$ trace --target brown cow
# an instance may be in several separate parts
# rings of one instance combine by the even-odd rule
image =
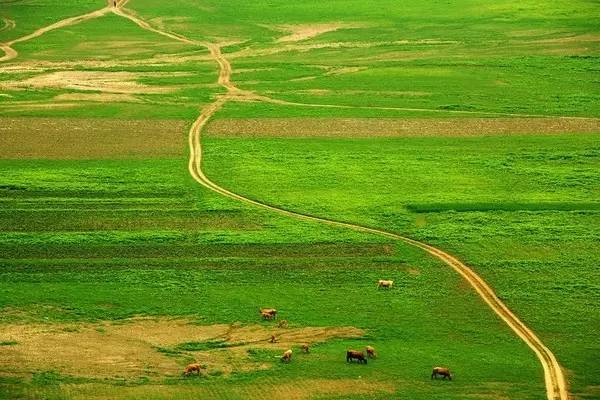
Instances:
[[[379,280],[377,286],[377,288],[382,288],[391,289],[393,285],[394,281],[392,280]]]
[[[276,309],[266,308],[261,308],[259,311],[263,319],[267,320],[271,320],[275,318],[276,318],[277,312],[277,310]]]
[[[348,362],[352,362],[350,361],[355,360],[359,363],[362,363],[367,364],[367,359],[362,351],[352,350],[347,350],[346,361]]]
[[[370,346],[366,346],[365,350],[366,350],[367,355],[369,358],[373,358],[373,359],[377,357],[376,351],[375,351],[374,347]]]
[[[303,344],[302,347],[302,351],[305,353],[309,353],[310,351],[309,344]]]
[[[292,355],[292,351],[291,349],[287,349],[283,354],[280,361],[288,363],[291,361]]]
[[[270,343],[276,343],[277,340],[275,335],[271,335],[271,338],[269,340]]]
[[[197,372],[198,375],[200,375],[200,371],[204,368],[199,364],[197,363],[192,363],[194,364],[189,364],[189,365],[185,367],[183,374],[184,376],[188,376],[193,372]]]
[[[438,375],[443,377],[443,379],[449,378],[447,379],[452,380],[451,374],[449,369],[448,368],[440,367],[436,367],[432,369],[431,379],[437,379]]]

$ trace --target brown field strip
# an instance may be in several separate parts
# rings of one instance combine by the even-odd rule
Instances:
[[[457,136],[551,134],[572,133],[600,133],[600,119],[592,118],[439,118],[403,118],[273,118],[239,119],[215,119],[207,125],[207,133],[212,136],[221,137],[394,137],[417,136]]]
[[[180,120],[127,120],[105,119],[47,118],[0,118],[0,159],[116,159],[182,156],[185,152],[185,139],[183,134],[188,123]]]
[[[199,325],[183,319],[153,318],[136,318],[128,320],[113,322],[70,324],[0,324],[0,339],[13,344],[0,347],[0,376],[22,376],[37,371],[55,370],[63,374],[82,377],[103,377],[108,378],[149,376],[158,379],[167,376],[179,376],[186,364],[193,360],[204,365],[209,373],[219,372],[225,374],[272,368],[272,363],[258,362],[252,358],[251,349],[261,349],[274,351],[273,363],[279,362],[277,355],[290,348],[297,349],[304,343],[320,343],[339,338],[358,338],[364,335],[364,331],[353,327],[301,327],[279,328],[275,326],[230,324]],[[178,347],[190,343],[206,344],[205,349],[196,351]],[[269,343],[270,335],[277,335],[277,343]],[[343,362],[343,353],[339,358]]]

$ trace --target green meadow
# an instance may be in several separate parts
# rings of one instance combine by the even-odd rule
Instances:
[[[452,268],[414,247],[384,237],[292,218],[224,197],[201,186],[188,172],[188,130],[205,107],[221,97],[228,100],[202,131],[202,170],[214,183],[248,198],[283,209],[397,233],[432,245],[459,258],[477,273],[560,360],[574,400],[600,397],[596,366],[600,348],[596,332],[600,322],[600,216],[599,29],[600,7],[593,1],[552,2],[544,1],[302,1],[129,0],[123,10],[159,30],[185,36],[189,44],[151,32],[112,12],[12,45],[18,56],[0,63],[0,399],[415,399],[546,399],[543,368],[535,355]],[[0,3],[0,43],[6,43],[61,20],[106,7],[107,1],[14,0]],[[217,81],[220,69],[205,44],[217,44],[232,68],[230,81],[244,94],[232,99]],[[492,133],[475,124],[460,134],[447,134],[432,126],[453,126],[478,118],[498,124]],[[379,354],[366,365],[345,362],[345,350],[374,346]],[[453,381],[429,379],[433,366],[449,366]],[[313,127],[329,120],[348,124],[341,134]],[[185,365],[197,361],[207,369],[199,376],[181,376]],[[259,307],[277,307],[278,321],[261,320]],[[306,134],[269,129],[268,120],[285,123]],[[386,128],[405,123],[418,125],[421,133]],[[364,135],[365,120],[389,123]],[[291,363],[282,363],[278,358],[288,346],[295,352]],[[377,289],[378,279],[395,280],[392,290]],[[300,352],[302,343],[311,343],[310,354]],[[518,126],[518,133],[499,129],[504,126]],[[235,124],[255,127],[251,135]],[[228,129],[215,133],[219,121]],[[284,318],[290,328],[276,326]],[[268,343],[272,333],[280,343]]]

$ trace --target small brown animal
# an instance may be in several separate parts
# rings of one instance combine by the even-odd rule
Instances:
[[[379,280],[377,286],[377,288],[382,288],[391,289],[393,285],[394,281],[392,280]]]
[[[347,350],[346,361],[348,362],[352,362],[350,361],[355,360],[359,363],[362,363],[367,364],[367,359],[364,354],[363,352],[355,350]]]
[[[303,344],[302,347],[302,351],[305,353],[309,353],[310,351],[309,345],[307,344]]]
[[[193,372],[197,372],[198,375],[200,375],[200,370],[203,369],[201,365],[197,363],[192,363],[194,364],[189,364],[189,365],[185,367],[183,374],[184,376],[188,376]]]
[[[261,308],[259,311],[263,319],[267,320],[271,320],[275,318],[276,318],[277,312],[277,310],[276,309],[266,308]]]
[[[366,346],[365,350],[366,350],[367,355],[369,358],[373,358],[373,359],[377,357],[377,355],[375,349],[371,346]]]
[[[443,379],[449,378],[447,379],[452,380],[451,374],[449,369],[448,368],[440,367],[436,367],[432,369],[431,379],[437,379],[438,375],[443,377]]]
[[[278,323],[278,327],[281,328],[288,328],[288,324],[289,325],[287,320],[282,320]]]
[[[271,335],[271,337],[269,341],[271,343],[276,343],[277,340],[275,335]]]
[[[265,320],[272,320],[274,318],[273,314],[268,313],[266,312],[262,312],[261,315],[262,319]]]
[[[291,361],[292,355],[292,351],[291,349],[287,349],[283,354],[280,361],[288,363]]]

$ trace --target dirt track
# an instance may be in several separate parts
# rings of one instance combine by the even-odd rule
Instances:
[[[420,248],[450,266],[468,282],[488,305],[535,353],[543,366],[548,400],[568,400],[567,384],[560,366],[555,356],[527,326],[501,301],[483,279],[476,274],[473,270],[459,260],[445,252],[427,244],[393,233],[381,230],[304,214],[287,210],[266,204],[240,195],[223,188],[209,179],[202,170],[202,152],[200,138],[202,129],[208,121],[238,90],[230,81],[231,69],[230,63],[225,59],[220,51],[210,50],[220,67],[219,82],[228,90],[228,94],[220,97],[214,102],[203,109],[200,115],[190,129],[189,134],[190,157],[188,167],[190,173],[195,180],[210,190],[233,199],[297,219],[322,223],[386,237],[404,242],[414,246]]]
[[[227,93],[216,98],[214,102],[204,108],[190,129],[189,136],[190,157],[188,166],[190,174],[198,183],[215,192],[230,198],[284,215],[298,219],[351,229],[355,231],[377,235],[404,242],[423,250],[447,264],[463,277],[496,314],[534,351],[543,366],[548,400],[568,400],[567,384],[560,366],[554,355],[541,341],[495,294],[482,278],[461,261],[441,250],[424,243],[386,231],[299,213],[272,206],[240,195],[223,188],[206,177],[201,168],[202,154],[200,138],[202,130],[208,121],[227,101],[248,99],[255,101],[267,101],[272,100],[237,88],[231,81],[231,65],[222,54],[218,45],[195,42],[181,35],[163,31],[155,28],[121,8],[129,0],[122,0],[116,8],[108,7],[80,16],[65,19],[49,26],[38,30],[31,34],[1,45],[6,54],[0,61],[4,61],[16,57],[17,53],[11,49],[10,45],[37,37],[51,30],[71,25],[112,12],[133,21],[140,27],[172,39],[190,44],[206,46],[220,69],[218,83],[227,89]],[[309,106],[337,107],[333,105],[314,105],[285,102],[290,105]]]

